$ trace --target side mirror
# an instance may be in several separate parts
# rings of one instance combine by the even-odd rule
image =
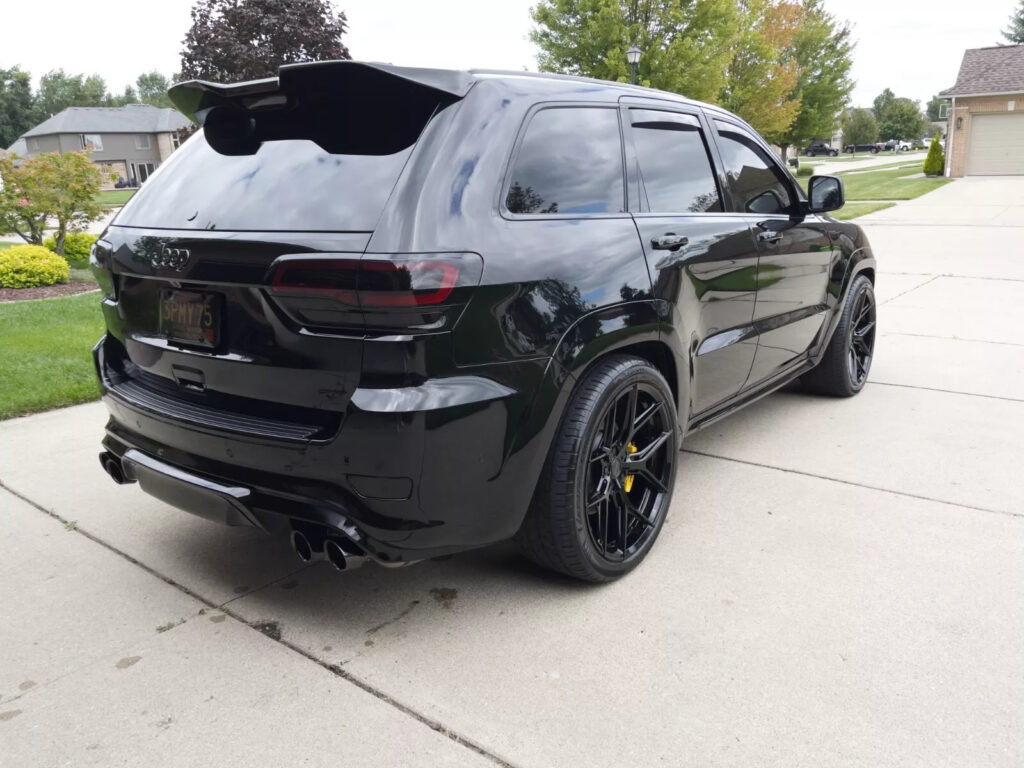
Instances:
[[[823,213],[837,210],[843,207],[845,203],[845,194],[842,180],[835,176],[812,176],[808,186],[808,213]]]

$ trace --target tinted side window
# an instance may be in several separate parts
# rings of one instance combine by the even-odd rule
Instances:
[[[703,135],[697,118],[686,115],[646,110],[630,110],[639,173],[648,202],[647,210],[658,212],[698,212],[721,211],[722,207]]]
[[[543,109],[535,114],[529,124],[523,141],[514,163],[510,186],[506,196],[506,207],[512,214],[561,214],[620,213],[624,208],[624,189],[620,135],[617,112],[614,108],[587,108],[568,107]]]
[[[783,182],[781,173],[759,145],[742,130],[723,122],[715,121],[719,132],[722,160],[740,211],[765,214],[788,213],[793,204],[787,184]]]

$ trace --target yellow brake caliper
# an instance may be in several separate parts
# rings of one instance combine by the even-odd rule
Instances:
[[[623,488],[628,493],[631,491],[634,478],[634,474],[627,474],[623,482]],[[638,450],[634,444],[628,442],[627,447],[627,454],[635,454]]]

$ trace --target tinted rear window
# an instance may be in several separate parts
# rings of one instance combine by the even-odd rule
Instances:
[[[138,192],[117,218],[118,225],[152,228],[269,231],[372,231],[413,147],[390,155],[338,155],[329,153],[310,140],[288,140],[265,142],[255,154],[234,156],[218,154],[200,133],[185,143]]]
[[[536,113],[528,125],[525,136],[514,163],[511,182],[506,197],[506,207],[512,214],[560,214],[617,213],[623,210],[624,196],[621,145],[617,113],[616,109],[567,107],[544,109]]]

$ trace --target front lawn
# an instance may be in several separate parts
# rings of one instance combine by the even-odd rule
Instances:
[[[133,196],[136,190],[132,189],[116,189],[112,190],[103,190],[98,193],[96,199],[100,206],[107,208],[121,207]]]
[[[64,298],[6,303],[0,304],[0,420],[97,399],[99,392],[90,351],[103,334],[104,326],[97,292]]]
[[[855,172],[844,172],[840,174],[844,183],[846,199],[851,201],[864,200],[909,200],[932,191],[952,181],[943,177],[902,178],[919,173],[921,166],[917,164],[907,167]]]
[[[851,202],[846,204],[843,208],[830,214],[834,218],[840,220],[849,220],[881,210],[893,207],[896,203],[884,202]]]
[[[19,244],[19,243],[12,242],[0,241],[0,249],[4,249],[12,247]]]

